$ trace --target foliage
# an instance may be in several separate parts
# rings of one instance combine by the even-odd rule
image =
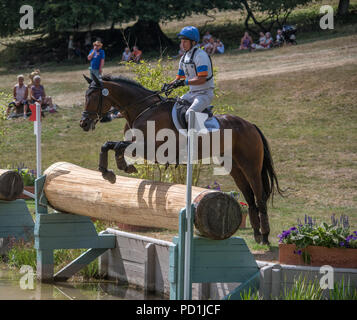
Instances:
[[[314,281],[308,280],[300,275],[299,277],[295,278],[292,287],[288,288],[285,283],[284,289],[278,300],[345,300],[357,300],[357,289],[351,287],[349,283],[345,283],[344,278],[339,282],[334,282],[334,288],[329,291],[329,295],[325,297],[323,290],[320,285],[319,281],[316,278]],[[250,289],[248,291],[244,291],[241,295],[241,300],[263,300],[263,297],[257,292]]]
[[[284,293],[280,300],[323,300],[323,291],[317,279],[313,281],[307,281],[305,277],[302,280],[301,274],[294,282],[293,286],[290,289],[284,288]]]
[[[0,145],[2,140],[3,142],[2,136],[6,135],[5,134],[5,129],[4,122],[6,119],[6,107],[9,102],[10,100],[11,102],[11,96],[1,91],[0,92]]]
[[[26,242],[22,240],[17,240],[11,237],[9,245],[10,250],[7,253],[7,264],[11,267],[21,268],[22,265],[27,265],[31,266],[35,271],[36,267],[36,250],[33,245],[33,242]]]
[[[242,214],[248,214],[248,204],[242,201],[239,201],[240,195],[241,195],[240,192],[236,191],[225,192],[231,196],[237,201],[240,206]],[[217,181],[213,181],[215,182],[211,185],[208,185],[204,188],[211,189],[219,191],[222,191],[221,186]]]
[[[24,3],[33,7],[35,15],[35,27],[34,32],[48,33],[63,32],[72,29],[77,29],[103,23],[125,23],[137,20],[160,22],[178,19],[182,19],[194,13],[206,14],[210,9],[217,8],[227,9],[231,7],[230,1],[182,0],[179,2],[172,0],[158,0],[154,1],[138,0],[119,0],[115,1],[109,0],[90,0],[83,2],[73,0],[65,1],[55,0],[49,1],[31,0],[27,1],[19,0],[3,0],[0,5],[0,18],[2,22],[0,26],[0,35],[5,36],[13,34],[19,31],[19,21],[20,17],[19,10]]]
[[[357,289],[350,286],[349,280],[347,284],[346,284],[343,277],[341,281],[340,282],[336,282],[334,283],[334,287],[333,289],[329,291],[329,294],[330,300],[357,300]]]
[[[34,186],[35,181],[36,179],[36,175],[34,170],[30,170],[27,168],[19,168],[14,171],[16,171],[20,174],[23,180],[24,186]]]
[[[279,243],[291,244],[295,244],[297,248],[296,254],[302,255],[306,263],[309,263],[310,257],[303,249],[309,246],[321,246],[329,248],[357,248],[357,230],[350,234],[348,217],[342,214],[339,222],[336,219],[334,214],[331,218],[331,225],[324,222],[317,224],[312,218],[305,215],[305,223],[303,224],[299,221],[298,227],[292,227],[288,230],[284,230],[279,236]]]
[[[173,64],[164,64],[163,60],[159,59],[155,65],[144,60],[137,64],[133,62],[127,63],[127,68],[135,74],[135,80],[148,89],[155,91],[160,91],[164,83],[168,83],[173,80],[174,68]],[[145,161],[143,165],[136,165],[138,172],[136,176],[142,179],[147,179],[159,181],[184,184],[186,180],[186,170],[184,165],[168,165],[168,166],[157,164],[152,164]],[[202,163],[200,160],[198,163],[193,165],[193,179],[192,183],[194,186],[198,185]],[[181,96],[188,91],[188,86],[176,88],[175,91],[175,95]],[[225,105],[220,108],[220,112],[224,112],[229,108]]]

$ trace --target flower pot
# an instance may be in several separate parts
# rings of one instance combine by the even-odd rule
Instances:
[[[247,215],[246,213],[242,213],[242,220],[240,225],[239,228],[240,229],[246,228],[246,221]]]
[[[35,194],[35,186],[25,186],[24,189],[25,190],[33,194]],[[22,193],[17,199],[32,199],[32,198]]]
[[[298,249],[296,248],[295,244],[279,244],[279,264],[297,265],[320,266],[325,265],[329,265],[333,267],[344,268],[357,268],[357,249],[343,248],[330,248],[318,246],[309,246],[301,250],[310,256],[310,263],[305,263],[303,258],[303,254],[297,254]]]

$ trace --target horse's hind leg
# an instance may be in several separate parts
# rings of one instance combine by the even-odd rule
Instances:
[[[261,242],[260,224],[259,211],[256,205],[253,191],[243,173],[235,163],[234,163],[231,171],[231,175],[235,182],[237,186],[241,191],[243,193],[244,197],[248,204],[249,208],[249,217],[251,225],[254,231],[254,237],[256,242],[259,243]]]
[[[268,235],[269,237],[270,229],[268,216],[267,209],[267,201],[264,192],[261,175],[258,171],[254,174],[247,178],[253,191],[255,195],[257,204],[258,205],[260,220],[260,228],[262,235],[262,243],[265,244],[269,244]]]

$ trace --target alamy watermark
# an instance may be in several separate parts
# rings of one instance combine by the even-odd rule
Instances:
[[[20,278],[19,283],[21,289],[24,290],[33,290],[34,288],[34,277],[35,275],[32,267],[28,265],[22,265],[20,269],[20,273],[25,275]]]
[[[323,14],[325,14],[321,17],[320,22],[320,28],[324,30],[329,29],[334,29],[334,11],[332,6],[328,5],[324,5],[320,7],[320,13]]]
[[[19,13],[24,15],[20,18],[20,20],[19,25],[22,30],[30,29],[34,29],[34,11],[32,6],[28,5],[22,5],[20,8]]]
[[[334,287],[334,268],[328,265],[325,265],[320,268],[320,274],[324,274],[323,275],[320,280],[320,288],[324,290],[327,289],[333,289]]]

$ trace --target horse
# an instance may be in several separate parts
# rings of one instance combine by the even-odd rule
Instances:
[[[237,116],[229,114],[215,115],[222,129],[232,129],[232,167],[230,173],[237,187],[242,193],[248,205],[249,219],[254,232],[255,242],[269,245],[269,237],[270,229],[267,208],[267,202],[277,192],[282,195],[274,165],[268,141],[257,126]],[[171,113],[176,100],[169,98],[162,97],[159,92],[147,89],[135,81],[121,76],[117,77],[109,75],[104,75],[101,80],[93,75],[93,80],[83,75],[89,85],[85,95],[85,104],[79,126],[85,131],[94,130],[97,123],[113,106],[123,115],[127,122],[124,129],[124,133],[130,129],[140,129],[144,134],[145,149],[148,143],[147,136],[147,121],[155,121],[155,134],[162,129],[171,129],[175,133],[177,142],[179,134],[172,119]],[[102,146],[100,154],[99,168],[104,178],[112,182],[115,177],[114,172],[108,169],[108,150],[114,150],[116,163],[119,170],[123,170],[128,173],[136,172],[135,167],[125,161],[124,154],[126,149],[133,141],[108,141]],[[202,147],[198,146],[198,160],[202,155]],[[164,142],[156,141],[155,150]],[[220,140],[220,147],[224,146],[222,134]]]

